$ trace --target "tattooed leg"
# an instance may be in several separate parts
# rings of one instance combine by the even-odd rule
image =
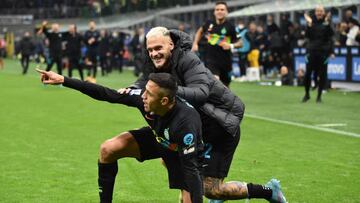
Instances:
[[[243,199],[248,198],[248,193],[247,184],[243,182],[241,182],[233,181],[224,183],[222,179],[210,177],[205,177],[204,180],[204,186],[205,196],[208,198],[215,199],[228,200]]]

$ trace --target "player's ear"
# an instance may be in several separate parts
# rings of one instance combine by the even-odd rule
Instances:
[[[174,48],[174,44],[172,40],[170,38],[169,43],[171,52]]]
[[[165,106],[166,105],[169,103],[169,98],[167,97],[162,97],[161,101],[161,105]]]

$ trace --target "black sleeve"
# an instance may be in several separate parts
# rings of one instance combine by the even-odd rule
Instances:
[[[69,39],[70,35],[71,34],[67,31],[68,32],[62,32],[61,35],[61,40],[63,41],[67,41]]]
[[[192,203],[202,203],[203,187],[202,181],[199,169],[198,156],[198,139],[201,139],[201,128],[200,117],[195,117],[198,119],[193,119],[194,117],[190,116],[181,120],[177,126],[174,132],[176,132],[175,142],[178,144],[178,151],[180,159],[182,170],[184,174],[184,179],[186,187],[186,190],[190,193],[191,197]]]
[[[181,97],[185,99],[190,103],[195,106],[200,106],[204,104],[207,100],[209,95],[210,83],[209,74],[208,76],[207,70],[204,65],[196,55],[192,52],[185,52],[183,57],[179,64],[182,73],[178,73],[179,77],[183,78],[184,85],[178,87],[177,94]]]
[[[50,33],[49,33],[47,28],[44,26],[43,31],[43,32],[46,37],[46,38],[50,38]]]
[[[141,109],[143,108],[143,103],[141,97],[141,89],[137,89],[131,90],[132,91],[128,94],[121,94],[116,91],[116,90],[105,87],[95,84],[79,80],[66,77],[64,77],[64,81],[63,86],[71,88],[79,91],[97,100],[110,102],[111,103],[118,103],[123,104]]]
[[[235,43],[239,41],[240,39],[237,35],[236,29],[234,25],[230,24],[230,33],[231,43]]]

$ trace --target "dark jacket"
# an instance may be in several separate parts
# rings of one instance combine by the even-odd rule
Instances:
[[[19,52],[23,55],[24,55],[28,56],[33,54],[35,49],[35,46],[33,42],[30,37],[23,37],[21,41],[20,40],[19,48]]]
[[[68,32],[65,32],[63,35],[63,39],[67,42],[66,45],[66,55],[70,58],[80,59],[81,57],[81,47],[83,39],[82,37],[83,36],[78,33],[72,34]]]
[[[179,86],[177,94],[193,105],[202,113],[214,119],[230,134],[235,135],[239,129],[239,126],[244,114],[244,106],[243,102],[218,80],[213,75],[204,65],[196,55],[195,53],[191,52],[192,41],[188,34],[175,30],[171,30],[171,37],[174,43],[175,47],[172,54],[171,61],[171,70],[168,70],[177,80]],[[134,85],[134,87],[143,88],[148,79],[148,75],[152,72],[160,72],[154,66],[148,55],[146,55],[147,60],[144,65],[144,74],[138,79]]]
[[[311,27],[307,26],[306,28],[306,32],[305,37],[308,38],[308,45],[307,47],[308,51],[317,51],[324,52],[330,54],[332,53],[333,47],[333,42],[332,38],[334,34],[334,32],[329,23],[327,23],[323,20],[318,20],[315,18],[313,18],[313,22]]]
[[[60,57],[62,53],[62,41],[63,41],[62,37],[62,33],[58,32],[56,33],[52,32],[48,32],[48,29],[46,28],[45,27],[43,32],[48,39],[49,41],[49,52],[51,57]]]

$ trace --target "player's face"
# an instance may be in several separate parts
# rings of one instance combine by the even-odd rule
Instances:
[[[227,17],[228,12],[226,6],[223,4],[219,4],[215,6],[214,13],[216,20],[221,20],[225,19],[226,15]]]
[[[94,21],[90,21],[88,25],[90,30],[95,30],[96,26],[95,22]]]
[[[69,32],[73,34],[74,32],[75,34],[75,29],[76,31],[75,26],[76,25],[69,25]]]
[[[53,24],[52,25],[52,31],[54,32],[58,32],[59,30],[59,24],[55,23]]]
[[[156,115],[157,111],[161,108],[161,99],[159,95],[160,89],[160,88],[157,84],[150,80],[147,82],[144,93],[143,92],[142,97],[144,105],[144,110],[147,112],[154,112]]]
[[[324,18],[325,15],[325,11],[323,7],[319,7],[315,9],[315,15],[318,20],[320,20],[320,19]]]
[[[156,69],[165,69],[169,63],[171,55],[171,51],[172,51],[174,47],[170,37],[166,36],[151,36],[147,38],[147,50],[150,57]]]

